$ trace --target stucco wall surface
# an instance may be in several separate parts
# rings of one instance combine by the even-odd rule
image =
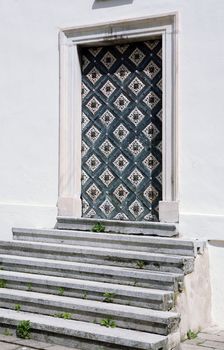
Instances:
[[[58,179],[59,82],[58,33],[61,28],[146,16],[158,15],[169,12],[177,12],[179,17],[178,36],[178,166],[180,213],[180,229],[183,235],[221,238],[224,219],[224,206],[223,199],[224,187],[223,174],[224,170],[223,143],[223,93],[224,51],[223,36],[224,4],[223,0],[168,0],[118,0],[114,1],[74,0],[0,0],[0,37],[1,41],[0,60],[0,108],[1,112],[0,147],[1,170],[0,175],[0,206],[1,238],[10,238],[10,226],[32,224],[36,226],[51,226],[55,223]]]
[[[110,0],[106,1],[83,0],[0,0],[0,159],[1,163],[0,178],[0,239],[11,239],[11,226],[19,226],[54,227],[57,212],[58,176],[59,91],[59,69],[58,34],[61,28],[157,15],[176,11],[179,19],[177,36],[178,40],[178,131],[178,170],[180,213],[180,231],[184,236],[223,239],[224,215],[224,203],[223,199],[224,187],[223,175],[224,171],[223,142],[224,121],[223,114],[224,44],[223,38],[224,0]],[[221,271],[217,271],[213,278],[213,291],[215,291]],[[220,257],[211,261],[214,272],[216,263],[224,259]],[[217,253],[214,247],[212,256],[219,256],[223,249]],[[215,295],[217,304],[222,295]]]
[[[212,323],[219,325],[222,329],[224,326],[224,308],[223,285],[223,278],[224,256],[224,241],[214,240],[210,241],[208,246],[209,250],[210,271],[210,275],[212,304]]]
[[[194,265],[194,271],[190,274],[186,275],[184,279],[184,287],[182,293],[177,295],[176,306],[176,310],[181,314],[180,331],[181,339],[184,340],[187,336],[187,332],[191,330],[197,333],[201,330],[206,328],[215,320],[211,318],[211,307],[212,309],[211,300],[211,287],[209,271],[209,262],[208,249],[206,248],[202,255],[198,254],[195,260]]]

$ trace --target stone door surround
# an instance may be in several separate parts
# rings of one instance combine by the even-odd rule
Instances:
[[[139,40],[149,40],[158,37],[162,37],[163,53],[163,81],[162,85],[163,95],[163,138],[162,142],[163,146],[162,153],[163,153],[162,170],[163,174],[162,185],[163,191],[162,200],[159,204],[159,215],[160,221],[169,222],[178,222],[178,204],[177,189],[178,185],[177,176],[177,122],[176,113],[177,105],[176,101],[177,81],[176,75],[177,69],[177,45],[176,41],[177,25],[177,13],[163,15],[137,19],[132,19],[88,26],[61,29],[59,36],[60,66],[60,119],[59,142],[59,185],[58,208],[58,216],[77,217],[81,217],[82,213],[81,204],[81,109],[81,67],[79,51],[81,46],[109,45]]]

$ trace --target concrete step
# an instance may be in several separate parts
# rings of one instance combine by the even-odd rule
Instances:
[[[0,309],[0,330],[2,334],[5,329],[15,329],[19,323],[24,320],[29,320],[31,325],[31,335],[32,339],[42,341],[48,341],[60,345],[77,348],[81,350],[112,350],[135,350],[139,349],[150,350],[168,350],[174,348],[178,343],[178,337],[174,334],[167,336],[163,336],[155,334],[119,328],[109,328],[98,325],[85,322],[70,320],[63,320],[53,317],[24,312],[20,312],[4,309]]]
[[[140,287],[160,289],[165,290],[180,291],[183,287],[183,274],[164,272],[157,272],[141,269],[135,269],[116,266],[108,266],[75,262],[61,261],[49,259],[27,257],[8,255],[0,255],[0,268],[3,270],[31,273],[80,279],[119,284],[136,286]]]
[[[13,228],[13,237],[15,240],[40,242],[57,243],[70,244],[74,245],[102,247],[106,248],[130,250],[146,252],[153,252],[169,254],[177,255],[194,256],[203,249],[203,242],[198,241],[169,238],[165,238],[145,236],[107,233],[97,233],[89,231],[79,231],[48,229],[17,228]]]
[[[117,327],[155,333],[157,334],[166,335],[177,330],[179,324],[180,318],[178,314],[173,312],[167,312],[116,304],[112,303],[104,303],[102,302],[68,297],[16,290],[6,289],[0,289],[0,308],[14,309],[19,307],[19,311],[23,311],[48,315],[63,318],[63,314],[73,320],[84,321],[99,324],[103,321],[113,320]]]
[[[174,306],[174,293],[170,291],[152,289],[115,284],[67,278],[34,274],[0,270],[0,279],[2,287],[12,289],[29,291],[66,296],[90,300],[94,300],[104,302],[111,302],[120,304],[166,311],[172,309]]]
[[[68,245],[51,243],[31,242],[23,241],[24,242],[16,241],[8,242],[4,241],[0,241],[0,254],[6,254],[28,256],[60,260],[99,264],[136,268],[143,268],[146,270],[174,272],[175,273],[189,273],[193,271],[194,259],[193,257],[183,256],[178,256],[164,254],[150,253],[135,251],[113,249],[82,246],[72,246]]]
[[[175,224],[160,223],[156,222],[136,221],[126,221],[112,220],[96,219],[64,217],[58,217],[56,227],[57,229],[76,230],[87,231],[91,231],[94,225],[98,222],[105,226],[105,232],[109,232],[129,234],[135,234],[139,235],[139,234],[155,236],[173,237],[178,235]]]

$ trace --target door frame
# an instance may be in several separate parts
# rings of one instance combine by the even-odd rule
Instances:
[[[106,45],[141,40],[148,40],[158,37],[162,37],[163,61],[162,69],[163,81],[163,108],[162,131],[162,200],[159,204],[159,213],[160,221],[171,222],[178,222],[177,173],[177,119],[176,115],[177,103],[177,13],[157,16],[104,23],[88,26],[61,29],[59,36],[60,78],[60,111],[59,134],[59,173],[58,196],[58,217],[75,217],[80,218],[82,214],[81,191],[81,90],[81,65],[79,55],[79,47],[85,45]]]

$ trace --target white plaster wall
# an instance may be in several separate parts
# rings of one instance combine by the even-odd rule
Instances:
[[[104,1],[84,0],[0,0],[0,37],[1,41],[0,58],[0,158],[1,162],[0,181],[0,213],[0,221],[6,223],[0,234],[1,238],[9,238],[10,226],[20,223],[44,226],[55,223],[58,181],[57,177],[58,159],[58,46],[57,35],[60,28],[120,19],[147,16],[175,11],[179,13],[178,48],[179,65],[178,70],[179,93],[178,124],[178,141],[180,220],[180,232],[186,236],[222,238],[222,229],[224,221],[224,208],[223,199],[224,187],[223,174],[224,170],[223,143],[223,99],[224,55],[223,33],[224,5],[223,0],[159,0],[109,0]],[[32,208],[31,213],[37,213],[38,221],[33,216],[28,218],[26,207]],[[14,218],[15,205],[21,213],[20,221]]]
[[[190,329],[196,333],[210,325],[212,321],[211,318],[211,286],[209,272],[209,266],[208,249],[206,248],[202,255],[198,254],[195,260],[194,265],[194,271],[184,277],[184,287],[182,292],[177,295],[176,306],[176,311],[181,314],[180,330],[181,340],[187,338],[187,333]]]
[[[223,155],[224,143],[223,132],[224,128],[223,107],[224,53],[223,28],[224,16],[224,0],[108,0],[103,1],[85,0],[0,0],[0,165],[0,239],[11,239],[11,226],[53,226],[55,222],[58,180],[58,135],[59,125],[58,104],[59,100],[58,43],[58,30],[62,28],[122,19],[148,16],[176,11],[179,16],[178,43],[178,82],[179,86],[178,105],[178,168],[180,211],[180,231],[184,236],[222,239],[224,223],[224,203],[223,199],[224,187],[223,175],[224,171],[224,159]],[[213,292],[220,287],[221,269],[217,268],[217,264],[223,261],[223,250],[211,249],[211,260],[213,284]],[[214,316],[218,311],[218,303],[222,294],[213,294],[217,304],[214,308]],[[217,315],[213,317],[219,319]]]
[[[210,272],[212,299],[212,320],[213,324],[216,324],[223,328],[224,326],[224,300],[223,287],[224,289],[223,280],[224,256],[224,241],[218,241],[214,240],[209,242],[209,252],[210,268]]]

